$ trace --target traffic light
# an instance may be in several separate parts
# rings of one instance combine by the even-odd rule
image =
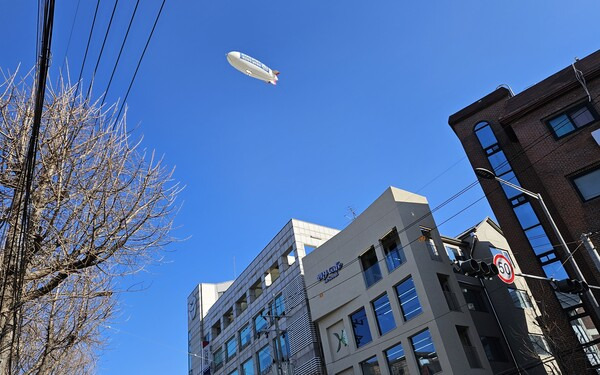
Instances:
[[[474,276],[481,271],[480,266],[478,262],[473,259],[469,259],[462,261],[458,261],[458,265],[459,271],[460,272],[468,276]]]
[[[589,290],[589,286],[586,282],[574,279],[565,279],[561,280],[551,279],[550,284],[555,291],[564,293],[579,294],[583,293]]]
[[[458,261],[458,271],[468,276],[487,278],[490,279],[498,274],[498,269],[496,265],[492,263],[486,263],[482,261],[477,261],[473,259],[462,261]]]

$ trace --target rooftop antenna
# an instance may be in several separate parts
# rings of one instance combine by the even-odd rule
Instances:
[[[345,215],[344,216],[348,219],[352,221],[354,221],[357,217],[357,215],[354,208],[351,206],[347,206],[347,209],[349,213]],[[351,214],[351,218],[350,216]]]

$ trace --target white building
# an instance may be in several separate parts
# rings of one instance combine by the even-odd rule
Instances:
[[[277,363],[281,369],[279,374],[321,374],[322,363],[305,293],[303,258],[311,250],[321,245],[339,231],[292,219],[258,255],[236,280],[217,284],[203,283],[194,288],[188,299],[189,375],[209,374],[238,375],[277,374]]]

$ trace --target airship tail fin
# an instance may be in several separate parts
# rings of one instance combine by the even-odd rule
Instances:
[[[281,73],[277,70],[273,70],[273,73],[277,76]]]

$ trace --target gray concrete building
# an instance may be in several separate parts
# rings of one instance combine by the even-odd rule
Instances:
[[[500,229],[488,218],[456,238],[442,237],[438,232],[426,198],[400,189],[390,188],[342,231],[316,249],[304,259],[305,273],[310,310],[322,347],[323,363],[328,375],[362,374],[366,375],[431,374],[435,373],[458,374],[560,373],[535,320],[540,313],[530,302],[528,286],[521,280],[511,287],[496,281],[480,283],[479,279],[456,273],[452,262],[473,256],[489,261],[494,251],[512,256]]]
[[[217,375],[294,374],[322,374],[322,362],[317,338],[311,318],[307,302],[303,260],[305,255],[335,235],[337,230],[292,219],[281,230],[234,281],[216,284],[203,283],[196,286],[188,298],[188,329],[189,375],[213,374]]]

